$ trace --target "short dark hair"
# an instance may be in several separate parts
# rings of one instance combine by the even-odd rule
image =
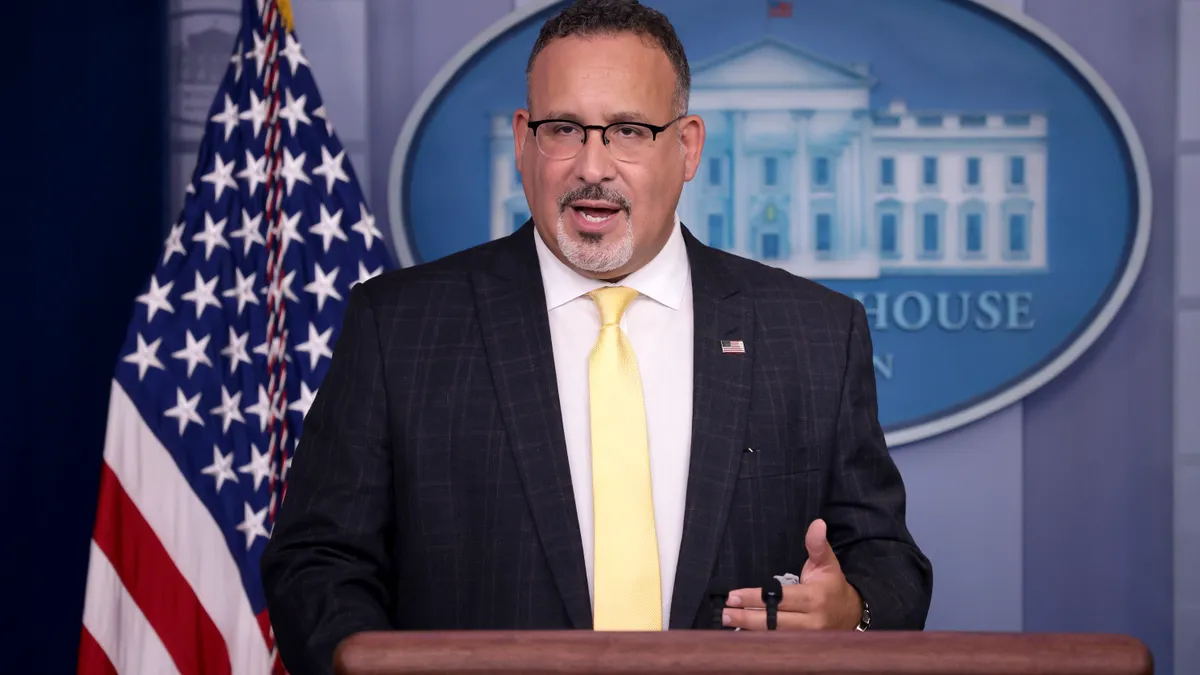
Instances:
[[[687,113],[691,79],[690,70],[684,49],[672,25],[665,15],[659,11],[642,5],[636,0],[577,0],[543,25],[529,58],[526,71],[527,82],[537,55],[554,39],[576,36],[612,35],[622,33],[632,33],[644,38],[652,38],[666,54],[676,72],[676,112],[680,115]]]

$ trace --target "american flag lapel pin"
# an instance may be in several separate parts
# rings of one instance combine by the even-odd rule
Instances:
[[[739,340],[722,340],[720,344],[722,353],[727,354],[745,354],[745,346],[743,341]]]

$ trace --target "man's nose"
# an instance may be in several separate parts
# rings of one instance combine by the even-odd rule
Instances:
[[[615,177],[615,161],[609,149],[605,144],[600,129],[589,129],[587,142],[583,143],[576,158],[576,169],[577,177],[586,184],[597,184]]]

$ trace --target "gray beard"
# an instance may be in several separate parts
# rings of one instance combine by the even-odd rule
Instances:
[[[623,215],[626,224],[624,232],[619,239],[613,240],[611,236],[580,233],[574,238],[567,231],[561,211],[557,223],[557,242],[564,256],[570,264],[583,271],[594,273],[608,272],[624,266],[632,258],[634,247],[632,220],[626,211]]]

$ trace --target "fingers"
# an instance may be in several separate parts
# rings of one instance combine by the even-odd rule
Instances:
[[[835,565],[837,561],[831,546],[827,539],[827,525],[823,519],[817,519],[812,522],[806,533],[805,540],[805,546],[811,563],[819,567]]]
[[[818,629],[834,627],[834,616],[841,615],[840,588],[848,585],[841,572],[840,565],[827,538],[827,522],[817,518],[810,525],[805,536],[805,546],[808,556],[800,575],[800,584],[783,587],[777,615],[777,629]],[[766,613],[761,588],[744,588],[730,592],[723,614],[724,625],[749,630],[766,630]]]
[[[819,606],[820,588],[801,585],[783,586],[783,596],[778,607],[781,612],[814,612]],[[726,602],[729,607],[748,609],[765,609],[761,594],[761,588],[748,588],[731,591]]]
[[[723,623],[724,627],[739,628],[746,630],[766,630],[766,611],[762,609],[740,609],[726,608],[723,612]],[[778,611],[776,630],[814,630],[823,628],[823,619],[819,615],[794,612]]]

